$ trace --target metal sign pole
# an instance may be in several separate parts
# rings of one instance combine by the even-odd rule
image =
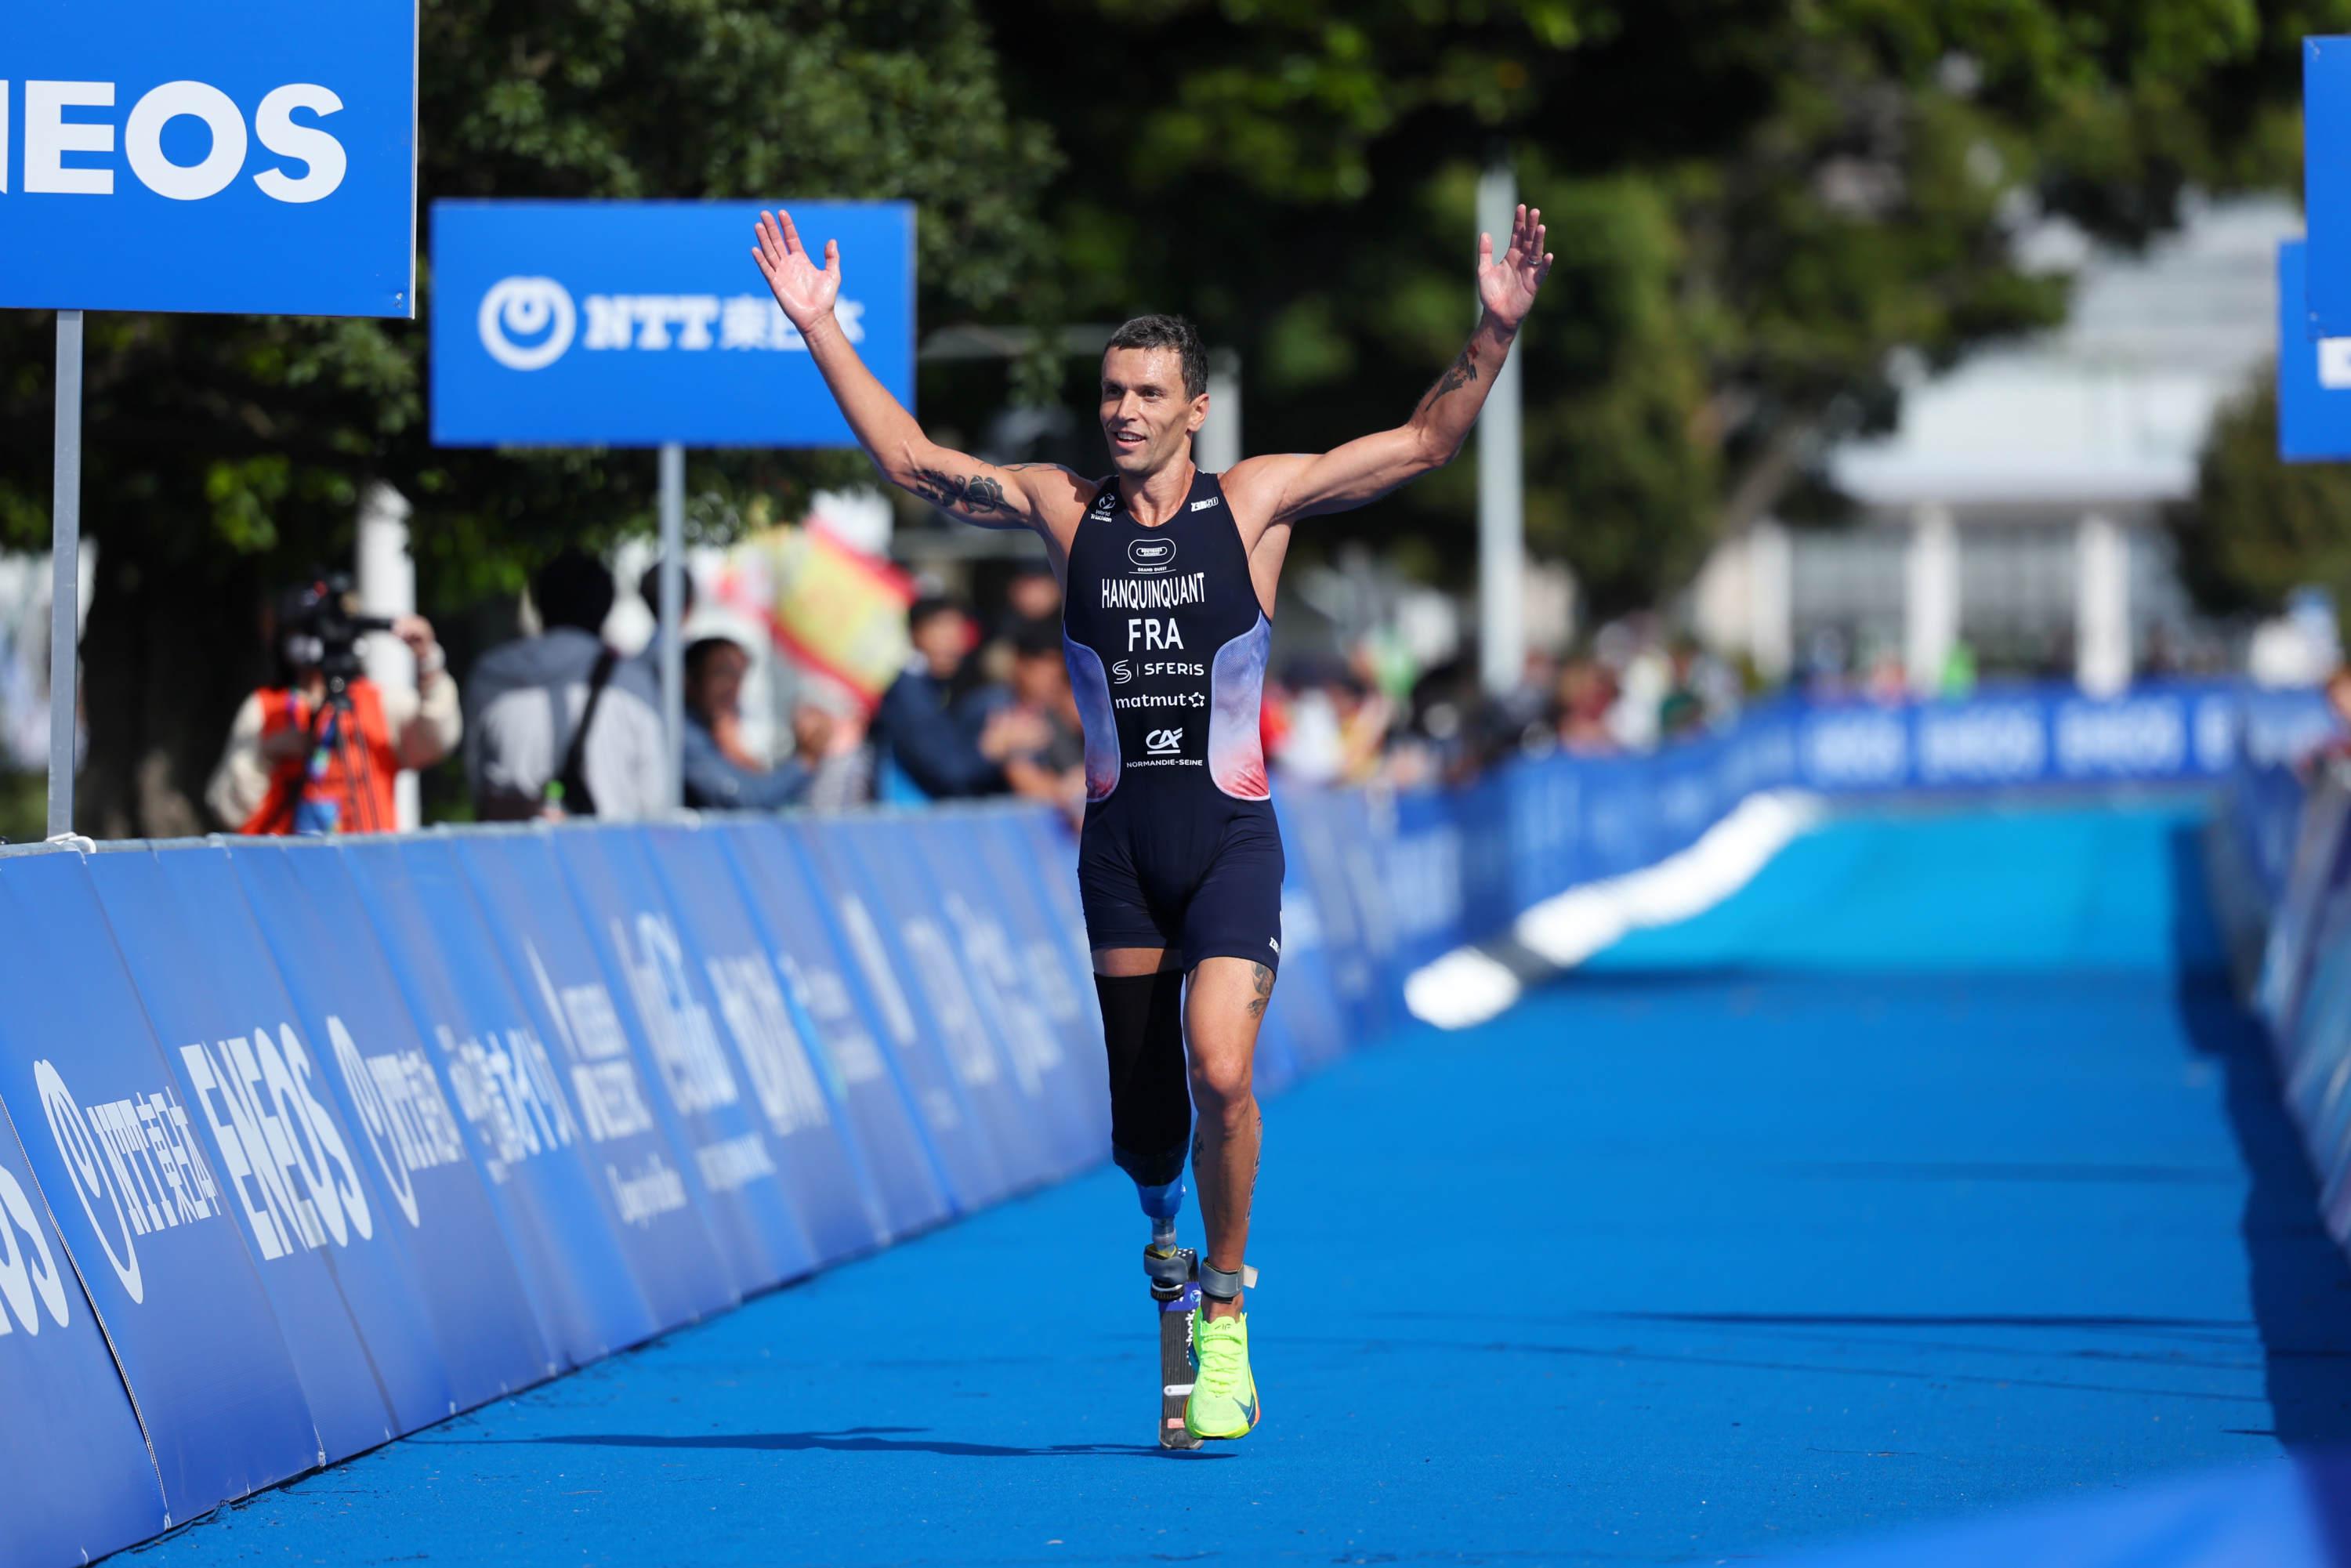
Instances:
[[[660,510],[661,550],[659,627],[667,803],[674,810],[683,803],[683,517],[684,502],[684,463],[683,444],[670,442],[660,448]]]
[[[50,725],[47,831],[52,839],[73,831],[78,700],[78,648],[84,315],[81,310],[59,310],[57,316],[53,518],[53,569],[50,640]]]
[[[1486,691],[1499,695],[1514,689],[1524,677],[1525,641],[1523,611],[1525,562],[1520,439],[1520,371],[1523,353],[1510,355],[1490,391],[1479,424],[1478,498],[1480,674]],[[1491,235],[1498,256],[1507,246],[1515,218],[1516,187],[1513,168],[1505,158],[1489,168],[1479,178],[1477,201],[1479,228]]]

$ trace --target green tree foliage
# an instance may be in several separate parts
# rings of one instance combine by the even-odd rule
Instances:
[[[2259,379],[2215,421],[2201,459],[2196,496],[2168,516],[2183,580],[2199,607],[2217,615],[2275,614],[2294,587],[2314,583],[2332,588],[2338,605],[2351,605],[2351,465],[2337,463],[2286,464],[2278,457],[2278,411],[2273,368],[2264,368]]]
[[[189,831],[201,826],[190,803],[237,697],[258,672],[254,610],[263,586],[312,563],[349,559],[355,508],[366,481],[385,478],[415,502],[414,539],[423,592],[444,609],[518,586],[529,565],[565,541],[597,542],[650,522],[654,465],[647,453],[441,453],[429,445],[424,323],[103,315],[89,319],[86,516],[103,574],[87,644],[91,757],[89,822],[110,831]],[[1047,134],[1008,112],[988,37],[964,0],[424,0],[422,47],[422,197],[864,197],[916,201],[926,318],[1024,317],[1023,289],[1047,272],[1039,199],[1058,162]],[[51,323],[46,315],[0,314],[0,540],[40,549],[48,530]],[[723,524],[740,497],[839,477],[852,460],[779,457],[697,462],[695,476],[702,521]]]
[[[1899,350],[1937,363],[2062,315],[2065,281],[2020,270],[2011,244],[2022,225],[2053,213],[2127,243],[2167,226],[2183,190],[2290,180],[2298,151],[2298,37],[2351,23],[2343,5],[2253,5],[2251,0],[1807,0],[1774,6],[1709,0],[1372,0],[1341,8],[1301,0],[1007,0],[993,9],[1019,100],[1050,116],[1062,145],[1089,150],[1054,191],[1075,310],[1109,319],[1139,308],[1183,308],[1248,355],[1249,448],[1310,448],[1401,413],[1467,329],[1474,168],[1504,149],[1517,161],[1521,193],[1543,205],[1560,262],[1525,341],[1530,529],[1537,549],[1568,559],[1603,612],[1650,602],[1679,584],[1718,527],[1753,517],[1790,492],[1828,435],[1882,425],[1896,403],[1889,362]],[[1457,471],[1332,528],[1439,541],[1469,527],[1472,480]],[[1468,552],[1442,543],[1430,556],[1466,572]]]

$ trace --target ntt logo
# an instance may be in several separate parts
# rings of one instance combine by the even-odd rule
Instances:
[[[520,277],[507,278],[494,286],[484,298],[478,316],[479,333],[486,350],[500,364],[518,371],[537,371],[555,362],[569,349],[576,332],[577,314],[570,294],[553,278]]]
[[[510,370],[526,372],[545,369],[561,360],[577,343],[584,351],[805,351],[805,341],[772,299],[758,295],[590,295],[580,304],[560,282],[546,277],[510,277],[494,285],[483,297],[476,319],[481,343],[494,361]],[[836,303],[835,317],[851,343],[864,341],[862,302],[844,299]]]

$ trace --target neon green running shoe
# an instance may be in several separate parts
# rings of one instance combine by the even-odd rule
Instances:
[[[1186,1404],[1186,1428],[1197,1438],[1237,1439],[1247,1436],[1259,1421],[1261,1410],[1249,1361],[1246,1314],[1213,1319],[1196,1310],[1193,1321],[1194,1354],[1198,1366],[1194,1385]]]

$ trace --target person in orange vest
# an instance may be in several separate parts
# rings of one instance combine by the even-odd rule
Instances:
[[[463,727],[457,694],[430,622],[413,614],[385,621],[350,613],[348,580],[323,576],[287,591],[280,599],[276,618],[279,681],[251,694],[241,706],[206,792],[207,802],[224,825],[246,835],[396,831],[395,779],[399,771],[433,766],[455,748]],[[416,691],[385,690],[359,672],[358,637],[380,630],[398,636],[416,655],[418,675]]]

